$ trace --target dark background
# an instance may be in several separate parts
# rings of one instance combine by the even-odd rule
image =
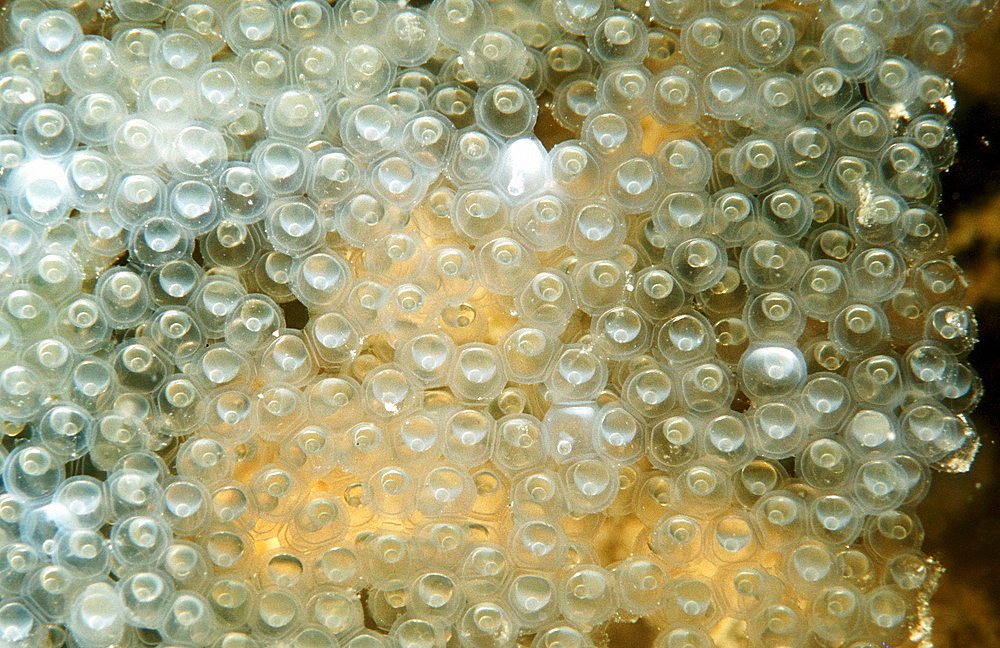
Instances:
[[[953,167],[941,177],[943,186],[941,212],[949,225],[951,249],[970,280],[969,299],[977,311],[980,340],[970,356],[971,364],[981,373],[986,395],[972,417],[983,443],[972,469],[965,474],[935,475],[929,495],[919,509],[928,536],[923,548],[947,569],[931,607],[935,621],[933,639],[938,648],[978,647],[990,648],[1000,647],[1000,424],[1000,20],[996,15],[968,36],[965,63],[955,76],[955,92],[958,104],[952,125],[959,139],[959,154]]]

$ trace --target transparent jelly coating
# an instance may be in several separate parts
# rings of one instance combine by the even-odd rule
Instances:
[[[232,70],[221,66],[212,66],[204,70],[198,77],[195,99],[199,107],[202,118],[214,123],[225,123],[238,115],[248,105],[244,87]]]
[[[800,281],[799,293],[803,310],[812,317],[827,321],[844,305],[850,293],[843,266],[839,263],[820,260],[810,264],[804,272]]]
[[[292,2],[285,2],[281,8],[282,32],[282,41],[289,45],[305,40],[319,37],[328,33],[331,27],[332,19],[330,7],[314,0],[297,0]]]
[[[527,54],[525,47],[519,38],[511,32],[501,29],[493,29],[479,33],[468,45],[465,51],[465,65],[470,75],[478,82],[484,84],[499,83],[515,79],[520,72]]]
[[[581,265],[574,274],[573,279],[581,310],[594,313],[607,307],[619,300],[625,290],[625,274],[621,263],[614,260],[598,260]]]
[[[592,330],[595,336],[595,341],[602,346],[605,353],[609,358],[620,359],[626,359],[645,351],[649,344],[650,332],[648,325],[636,310],[626,307],[619,307],[607,311],[596,320],[592,322]]]
[[[24,445],[5,459],[3,475],[3,483],[8,492],[25,502],[45,498],[55,492],[63,478],[63,463],[51,452],[42,446]]]
[[[595,395],[604,385],[607,378],[607,368],[594,353],[578,345],[571,345],[564,348],[555,360],[546,381],[552,397],[559,401],[574,401],[585,400]]]
[[[188,110],[187,98],[188,94],[183,82],[175,76],[162,76],[151,79],[144,84],[140,91],[139,99],[144,110],[148,112],[153,120],[159,123],[168,123],[172,125],[176,125],[189,115]]]
[[[858,303],[846,305],[831,321],[831,339],[849,354],[858,354],[876,350],[884,343],[888,328],[885,314],[882,310],[869,304]]]
[[[124,165],[139,169],[144,169],[157,166],[163,159],[166,147],[161,129],[156,125],[145,119],[136,117],[124,121],[118,128],[112,140],[111,147],[117,158],[121,159]]]
[[[889,140],[890,134],[886,117],[880,109],[876,107],[865,106],[856,109],[846,115],[834,126],[833,135],[841,144],[847,148],[867,153],[871,153],[882,148]]]
[[[42,296],[33,291],[25,289],[19,289],[11,292],[6,296],[3,306],[4,312],[8,317],[12,329],[21,334],[24,339],[33,340],[37,338],[38,327],[43,327],[49,323],[53,316],[52,309]]]
[[[501,153],[499,163],[494,181],[502,187],[506,194],[515,200],[534,193],[542,189],[548,182],[546,161],[547,153],[541,142],[534,137],[528,136],[508,141]]]
[[[619,164],[614,168],[612,178],[609,184],[609,189],[611,197],[625,212],[630,214],[643,212],[652,206],[660,192],[661,179],[654,158],[642,156],[629,158]]]
[[[488,457],[493,443],[495,420],[474,409],[465,409],[456,413],[448,420],[445,441],[445,455],[459,465],[474,465],[481,462]]]
[[[779,64],[790,56],[795,44],[795,31],[788,19],[779,14],[762,12],[747,18],[741,23],[739,33],[742,56],[750,63],[763,66],[771,66]]]
[[[338,57],[334,50],[326,44],[309,40],[303,44],[293,53],[293,64],[292,79],[316,94],[326,98],[330,97],[336,92],[340,82],[340,70],[337,66],[338,62]]]
[[[0,88],[13,91],[3,98],[0,108],[0,117],[6,127],[12,127],[18,123],[22,115],[30,108],[43,101],[42,88],[38,81],[30,76],[8,72],[0,78]]]
[[[855,274],[855,280],[858,286],[857,293],[874,301],[879,301],[890,295],[894,294],[902,287],[903,273],[901,259],[891,251],[881,248],[870,248],[857,250],[849,262],[849,266]]]
[[[75,260],[54,254],[46,254],[37,260],[33,268],[29,269],[28,280],[31,287],[36,294],[43,298],[58,302],[78,292],[82,284],[81,269]]]
[[[662,324],[657,333],[656,345],[659,351],[669,363],[685,364],[690,361],[710,357],[715,341],[710,324],[704,317],[696,312],[678,314]]]
[[[543,194],[531,200],[513,215],[515,231],[527,240],[532,247],[540,251],[549,251],[558,248],[566,242],[573,221],[573,210],[569,204],[555,195]]]
[[[735,178],[743,184],[753,190],[761,190],[774,184],[780,177],[782,172],[780,156],[777,146],[768,139],[748,138],[737,145],[733,151],[732,172]]]
[[[346,94],[360,98],[376,96],[388,88],[395,72],[395,66],[380,49],[374,46],[365,44],[358,44],[347,50],[344,55],[345,64],[343,81],[341,86]]]
[[[681,34],[681,40],[682,46],[689,54],[691,61],[699,67],[703,67],[722,62],[732,62],[737,48],[737,34],[732,21],[723,16],[709,14],[697,16],[683,27]]]
[[[149,297],[146,286],[137,274],[125,269],[116,269],[102,275],[98,282],[95,294],[100,297],[106,313],[111,324],[122,327],[131,326],[139,322],[149,307]]]
[[[291,63],[285,50],[271,46],[263,46],[240,53],[238,60],[238,69],[247,86],[250,103],[262,103],[261,99],[287,84],[289,75]]]
[[[315,207],[308,202],[288,200],[273,203],[269,213],[264,217],[266,237],[276,250],[293,257],[299,257],[319,243],[323,233],[319,215]]]
[[[801,278],[807,260],[804,252],[798,246],[794,247],[778,240],[770,239],[762,239],[749,245],[741,255],[741,274],[748,285],[761,289],[782,289]]]
[[[203,39],[211,52],[216,52],[224,46],[221,30],[222,11],[206,3],[195,0],[180,3],[173,13],[169,14],[167,18],[168,27],[187,29],[196,33]]]
[[[437,26],[439,37],[442,42],[455,49],[461,50],[471,42],[485,27],[491,23],[492,11],[489,4],[475,0],[440,0],[433,3],[428,10],[431,18]]]
[[[717,283],[722,277],[726,267],[726,257],[724,249],[718,241],[708,238],[697,237],[688,239],[676,246],[670,254],[669,260],[665,259],[674,276],[686,291],[697,292],[709,288]]]
[[[561,190],[572,197],[583,198],[592,194],[596,188],[594,184],[599,176],[599,164],[594,155],[578,142],[567,141],[552,148],[549,153],[552,180]]]
[[[555,100],[553,111],[554,116],[559,123],[566,128],[577,130],[588,117],[598,109],[597,92],[597,83],[591,76],[583,74],[574,74],[563,80],[556,89]]]
[[[756,87],[756,94],[759,102],[762,106],[762,111],[757,117],[759,121],[769,123],[776,127],[791,127],[802,121],[805,112],[798,80],[793,77],[778,73],[761,79]]]
[[[121,637],[125,628],[124,615],[118,606],[118,598],[112,586],[104,581],[88,584],[77,597],[71,609],[67,623],[68,629],[85,645],[98,645],[109,637],[116,639]]]
[[[542,424],[537,418],[529,414],[509,414],[497,421],[496,447],[493,452],[494,461],[501,471],[509,475],[516,474],[536,464],[538,460],[544,457],[546,452],[544,444]]]
[[[403,128],[402,145],[405,155],[420,166],[432,169],[441,169],[447,162],[452,140],[454,136],[455,128],[452,122],[432,112],[428,111],[413,116]]]
[[[639,141],[640,132],[636,121],[610,111],[601,111],[595,110],[588,115],[582,126],[583,137],[584,141],[594,147],[599,155],[608,158],[621,158],[635,150],[635,146]]]
[[[814,207],[811,198],[788,186],[779,186],[761,197],[761,216],[765,226],[778,236],[799,236],[812,224],[814,216]]]
[[[27,27],[24,34],[24,42],[29,51],[40,60],[51,64],[60,62],[65,59],[71,54],[76,43],[81,40],[83,36],[81,26],[74,16],[68,12],[56,10],[49,10],[38,13]]]
[[[646,317],[655,320],[661,320],[674,314],[684,303],[685,297],[683,289],[670,272],[662,267],[652,266],[639,273],[637,277],[637,290],[632,294],[636,310]]]
[[[538,265],[535,255],[521,241],[505,236],[494,238],[479,247],[477,264],[480,280],[485,286],[499,294],[511,294],[517,292],[522,284],[534,275]],[[470,197],[470,200],[490,200],[486,195],[476,198]]]
[[[699,92],[693,71],[686,67],[680,68],[676,67],[665,70],[656,76],[652,81],[651,102],[650,109],[658,118],[668,123],[683,123],[693,121],[699,114]]]
[[[848,20],[828,26],[822,36],[821,47],[828,60],[849,78],[861,78],[875,69],[884,54],[884,42],[877,38],[873,38],[869,27]]]
[[[709,198],[705,193],[697,191],[676,191],[668,194],[653,208],[652,217],[644,229],[646,243],[656,249],[665,249],[669,242],[685,239],[696,233],[703,232],[709,220],[711,206]],[[718,229],[723,235],[731,222],[745,220],[750,214],[752,206],[735,213],[731,205],[727,205],[729,213],[723,216],[727,221],[719,223]]]
[[[731,375],[727,367],[715,362],[709,362],[695,366],[684,373],[681,378],[681,395],[686,406],[695,412],[711,412],[727,406],[732,399],[734,387]]]
[[[183,31],[168,31],[157,40],[151,52],[150,61],[153,71],[158,74],[152,79],[167,79],[188,81],[194,78],[197,73],[209,60],[209,54],[205,45],[191,33]],[[183,111],[185,107],[178,107],[178,110]]]
[[[588,201],[581,205],[575,215],[575,225],[570,232],[570,247],[575,251],[586,256],[592,254],[605,245],[618,245],[625,240],[626,227],[623,215],[609,205],[597,201],[592,202]]]
[[[309,140],[319,134],[325,124],[326,116],[324,107],[320,100],[310,92],[293,86],[273,96],[265,106],[264,119],[269,132],[275,136],[293,139]]]
[[[63,63],[64,69],[63,77],[67,84],[77,93],[84,94],[88,91],[94,91],[111,89],[120,83],[119,73],[115,55],[110,42],[103,38],[87,37],[75,45],[73,51]]]
[[[649,40],[647,28],[634,14],[623,12],[613,12],[596,25],[587,35],[588,44],[595,59],[606,65],[635,62],[644,58],[647,52]]]
[[[75,142],[75,134],[71,120],[62,107],[52,104],[39,104],[27,110],[20,118],[17,127],[26,148],[30,152],[42,157],[58,157],[68,152]]]
[[[195,125],[183,129],[177,133],[168,154],[167,162],[178,174],[184,176],[211,176],[219,170],[224,162],[227,151],[226,145],[221,133],[215,127]]]
[[[480,401],[495,397],[503,387],[506,379],[504,370],[495,347],[484,345],[469,344],[456,349],[454,365],[451,371],[449,383],[461,400]]]
[[[395,63],[408,66],[420,65],[426,62],[434,52],[438,43],[438,25],[427,12],[416,8],[399,11],[388,20],[383,36],[386,48]]]
[[[43,416],[39,424],[37,435],[42,444],[57,456],[72,459],[80,457],[87,451],[92,431],[93,422],[91,414],[81,406],[70,403],[60,403],[50,408]]]
[[[746,113],[749,108],[751,89],[751,80],[742,69],[731,66],[722,66],[710,71],[703,79],[701,91],[702,105],[709,114],[725,119],[731,119]]]
[[[769,458],[774,458],[798,451],[806,440],[805,430],[806,416],[799,408],[780,401],[773,401],[762,404],[753,414],[754,430],[757,445],[760,449],[760,454]]]
[[[652,84],[649,72],[641,66],[621,68],[602,78],[598,91],[601,102],[622,114],[640,116],[647,114],[650,108],[649,104],[652,88]]]
[[[224,36],[234,49],[238,51],[266,44],[277,39],[281,23],[281,17],[276,6],[256,0],[242,0],[229,9],[224,19]]]
[[[123,603],[125,617],[132,623],[153,624],[159,624],[166,615],[170,600],[174,592],[174,585],[165,574],[157,571],[145,571],[132,574],[126,579],[117,583],[116,588]]]
[[[334,252],[329,252],[320,250],[303,258],[293,266],[293,271],[291,287],[294,294],[303,302],[313,304],[325,304],[332,303],[344,290],[350,279],[349,271],[345,266],[344,261]]]
[[[187,229],[197,234],[205,233],[214,227],[221,216],[216,195],[211,186],[203,182],[195,180],[188,180],[176,184],[170,191],[169,202],[172,219]]]
[[[747,328],[747,333],[751,338],[763,340],[774,340],[783,339],[791,341],[797,340],[804,330],[806,323],[802,310],[795,299],[790,295],[778,292],[772,292],[760,295],[748,302],[743,315]]]

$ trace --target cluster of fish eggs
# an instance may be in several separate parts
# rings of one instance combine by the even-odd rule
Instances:
[[[763,4],[755,0],[435,0],[431,3],[303,0],[112,0],[108,3],[16,0],[5,5],[0,73],[0,410],[5,435],[0,504],[0,647],[125,646],[351,648],[574,648],[606,644],[608,623],[644,620],[658,648],[887,646],[922,636],[937,568],[921,551],[923,529],[913,510],[926,494],[931,471],[966,468],[978,442],[968,420],[981,386],[964,360],[977,335],[961,271],[947,254],[937,175],[953,161],[949,73],[960,60],[962,34],[990,9],[966,0],[830,0]]]

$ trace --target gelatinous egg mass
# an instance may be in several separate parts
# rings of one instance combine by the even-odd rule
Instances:
[[[122,0],[69,2],[9,1],[0,13],[0,322],[0,644],[14,648],[198,648],[585,648],[608,645],[608,624],[641,621],[654,648],[858,648],[919,642],[929,631],[926,603],[940,568],[921,552],[924,530],[914,511],[935,472],[967,469],[979,443],[967,417],[981,396],[981,382],[965,360],[978,335],[962,272],[946,252],[939,177],[955,157],[949,75],[959,62],[964,32],[986,18],[989,3],[760,2],[671,0],[432,0]]]

